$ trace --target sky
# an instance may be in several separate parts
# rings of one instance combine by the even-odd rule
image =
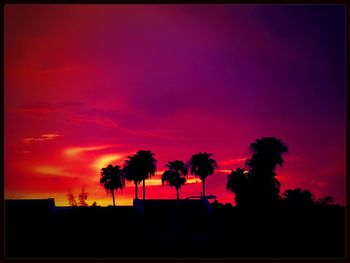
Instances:
[[[234,195],[225,189],[227,177],[231,170],[244,166],[244,161],[252,155],[248,147],[255,139],[274,136],[284,141],[288,147],[283,166],[276,171],[282,190],[299,187],[310,190],[318,197],[332,195],[337,203],[345,204],[345,7],[341,5],[240,5],[236,4],[208,5],[49,5],[6,5],[4,25],[4,100],[5,141],[4,172],[5,198],[55,198],[56,205],[66,206],[69,188],[77,196],[83,187],[89,194],[87,204],[109,205],[113,202],[99,182],[100,169],[108,164],[122,165],[127,157],[140,149],[151,150],[157,160],[157,174],[146,182],[146,198],[176,198],[176,190],[169,186],[162,186],[160,180],[166,161],[179,160],[188,161],[192,155],[201,152],[210,152],[220,167],[206,181],[206,194],[215,194],[219,202],[234,204]],[[188,183],[180,189],[180,198],[201,194],[201,179],[189,176]],[[129,181],[123,191],[116,194],[116,205],[130,205],[134,196],[134,185]]]

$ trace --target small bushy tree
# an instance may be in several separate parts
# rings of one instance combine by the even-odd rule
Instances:
[[[72,192],[70,188],[68,191],[67,197],[69,204],[69,205],[74,207],[78,205],[77,204],[75,196]]]

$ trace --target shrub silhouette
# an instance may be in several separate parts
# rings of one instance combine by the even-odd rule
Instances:
[[[78,205],[77,204],[76,198],[72,191],[71,190],[70,188],[68,191],[67,197],[69,204],[69,205],[74,207]]]
[[[295,188],[297,189],[289,189],[284,192],[282,196],[283,196],[282,202],[287,206],[290,208],[307,208],[315,205],[315,201],[314,196],[309,190],[304,190],[300,188]]]
[[[88,194],[85,190],[84,187],[79,195],[79,205],[82,206],[88,206],[88,203],[87,205],[86,201],[88,198]]]
[[[332,196],[326,196],[323,198],[318,199],[317,204],[321,206],[326,206],[333,205],[335,201],[334,200]]]

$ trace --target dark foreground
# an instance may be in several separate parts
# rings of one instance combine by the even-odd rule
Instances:
[[[7,202],[5,206],[5,257],[12,257],[119,257],[129,258],[148,257],[224,257],[228,258],[243,257],[314,257],[321,258],[325,257],[338,258],[344,257],[345,235],[345,208],[340,206],[317,207],[306,209],[293,209],[278,208],[268,211],[242,211],[232,207],[218,204],[212,205],[199,200],[168,201],[152,201],[136,207],[88,207],[62,208],[48,207],[43,203],[39,205],[22,204]]]

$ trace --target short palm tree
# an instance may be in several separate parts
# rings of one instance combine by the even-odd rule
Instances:
[[[232,172],[227,176],[227,180],[226,189],[234,193],[235,195],[236,206],[243,206],[247,202],[247,198],[249,198],[248,194],[249,186],[249,178],[245,170],[240,168],[235,169],[237,170],[232,170]]]
[[[177,198],[178,201],[179,199],[179,189],[180,189],[182,185],[184,185],[187,179],[188,172],[188,168],[183,161],[177,160],[173,161],[169,161],[165,166],[169,169],[163,173],[162,178],[162,184],[163,186],[166,181],[170,186],[174,186],[176,190]]]
[[[208,176],[213,174],[215,170],[215,169],[219,168],[217,163],[214,159],[210,158],[213,155],[209,153],[203,153],[201,152],[197,154],[194,154],[191,158],[189,162],[190,172],[201,179],[202,181],[203,193],[203,198],[205,198],[205,180]]]
[[[115,201],[114,190],[118,190],[118,189],[122,190],[125,186],[125,179],[121,170],[120,166],[114,166],[110,164],[106,167],[102,168],[100,176],[100,183],[103,185],[107,192],[107,194],[110,193],[112,194],[113,202],[113,206],[115,206]]]

